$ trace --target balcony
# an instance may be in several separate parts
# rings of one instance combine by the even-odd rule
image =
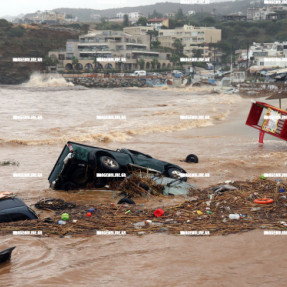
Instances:
[[[108,48],[110,47],[97,47],[91,48],[93,47],[89,48],[88,47],[84,48],[78,48],[78,51],[81,52],[91,52],[106,51],[111,51],[113,50]]]

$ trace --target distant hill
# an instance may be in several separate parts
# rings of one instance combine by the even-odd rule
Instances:
[[[213,3],[208,5],[195,5],[183,4],[168,2],[162,2],[151,5],[140,6],[132,7],[127,7],[101,10],[91,9],[64,8],[59,8],[52,10],[61,13],[72,14],[73,16],[77,16],[80,22],[86,22],[95,21],[92,17],[93,14],[101,15],[101,17],[106,17],[110,18],[115,17],[117,13],[121,12],[125,13],[134,12],[139,12],[146,16],[153,13],[154,10],[162,14],[177,12],[180,7],[185,14],[190,10],[197,12],[203,12],[214,13],[218,15],[223,15],[233,13],[241,12],[246,15],[247,8],[251,6],[250,2],[255,2],[251,0],[240,0],[238,1],[230,1],[217,3]]]
[[[64,30],[57,30],[39,25],[24,28],[22,25],[14,25],[1,18],[0,21],[0,84],[18,84],[28,80],[30,75],[34,71],[40,71],[43,66],[39,63],[12,62],[14,57],[40,57],[45,58],[50,50],[62,48],[65,48],[67,39],[77,39],[81,31],[77,30],[70,31]]]

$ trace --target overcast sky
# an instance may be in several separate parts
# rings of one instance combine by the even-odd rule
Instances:
[[[33,13],[39,10],[51,10],[57,8],[81,8],[102,9],[115,8],[133,6],[147,5],[156,3],[161,2],[175,2],[180,3],[180,0],[167,0],[163,1],[159,0],[8,0],[1,4],[0,16],[5,16],[7,15],[12,16],[16,16],[20,14]],[[216,0],[216,2],[223,1],[225,0]],[[210,1],[214,3],[214,0]]]
[[[114,8],[131,6],[135,6],[153,4],[159,2],[164,2],[159,0],[98,0],[9,0],[2,3],[0,11],[0,15],[10,15],[14,16],[23,13],[32,13],[38,10],[51,10],[57,8],[80,8],[103,9]],[[179,0],[172,1],[169,2],[179,2]]]

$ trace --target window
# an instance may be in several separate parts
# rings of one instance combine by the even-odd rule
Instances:
[[[67,52],[72,52],[73,50],[73,45],[69,43],[67,43]]]

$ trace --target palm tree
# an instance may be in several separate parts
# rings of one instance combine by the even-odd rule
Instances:
[[[173,66],[177,66],[180,65],[180,56],[176,54],[172,54],[171,58],[170,59],[170,60],[173,64]]]
[[[73,68],[77,70],[77,65],[79,62],[78,58],[74,57],[73,56],[72,61]]]
[[[140,67],[140,69],[144,69],[145,61],[143,58],[140,58],[138,61],[138,63]]]
[[[152,62],[151,63],[153,69],[155,69],[155,67],[156,67],[158,63],[158,59],[157,58],[153,58]]]
[[[97,68],[96,69],[97,64],[96,66],[97,62],[98,64],[97,57],[94,57],[93,62],[95,66],[94,69],[95,72]]]
[[[183,53],[183,45],[181,40],[179,39],[175,39],[173,44],[172,45],[175,49],[177,53],[177,54],[181,56]]]

